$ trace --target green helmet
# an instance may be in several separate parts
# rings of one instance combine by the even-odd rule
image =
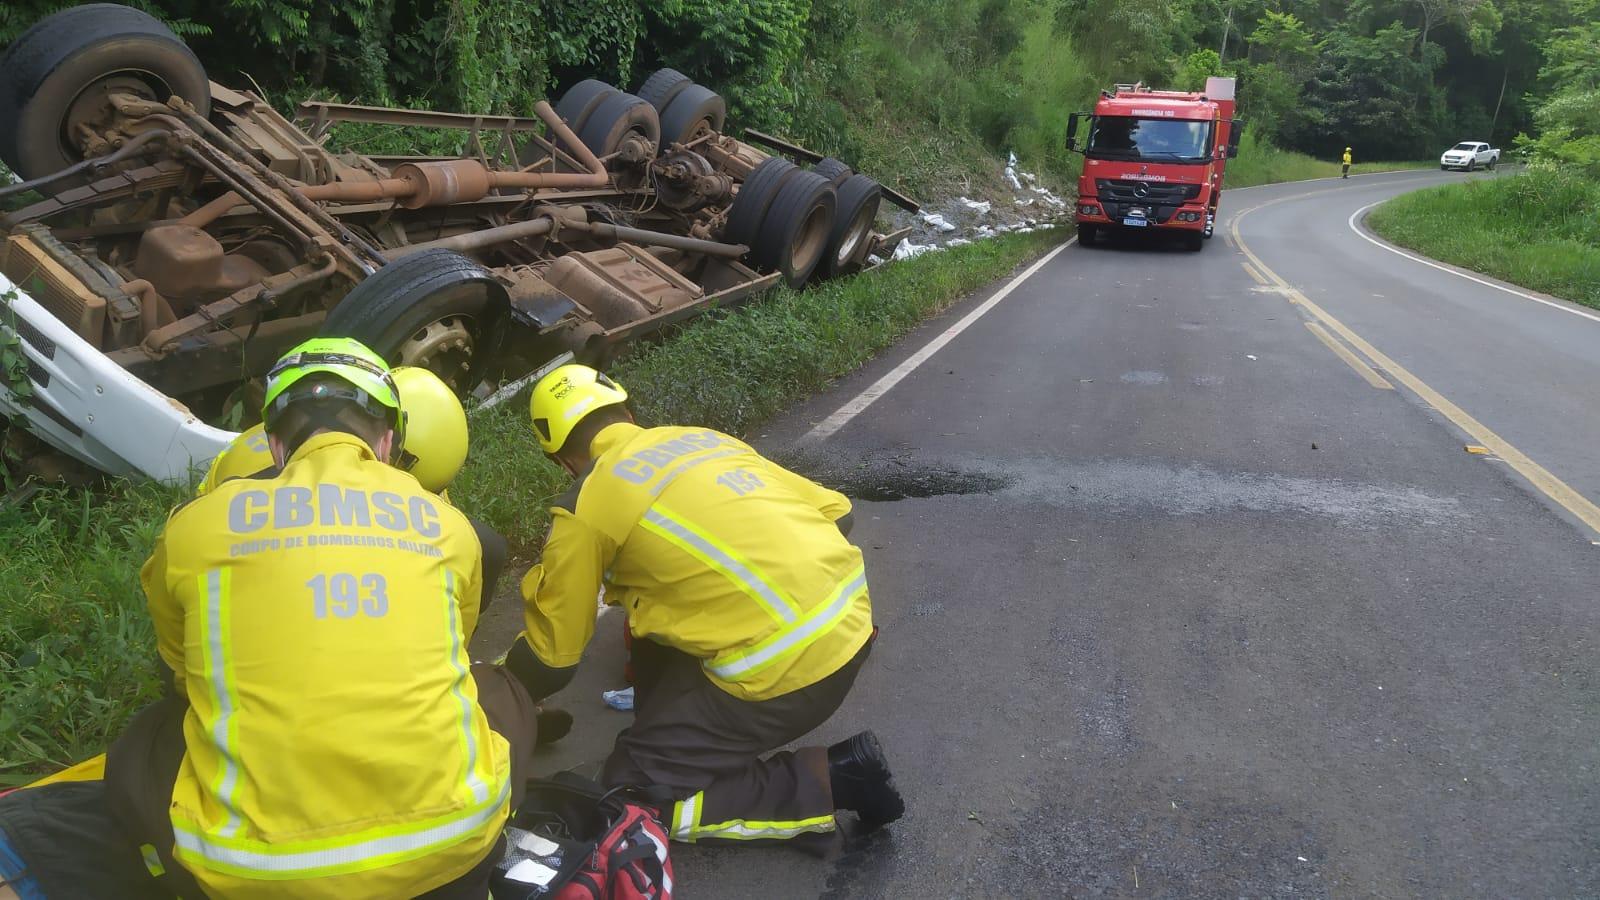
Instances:
[[[396,447],[403,444],[405,419],[400,406],[398,390],[384,359],[360,342],[350,338],[319,337],[303,342],[281,357],[268,373],[262,415],[267,430],[271,431],[282,412],[294,403],[306,400],[338,399],[353,402],[374,417],[388,421],[397,434]],[[306,378],[318,374],[331,375],[349,386],[343,389],[321,378],[308,385],[301,384]]]

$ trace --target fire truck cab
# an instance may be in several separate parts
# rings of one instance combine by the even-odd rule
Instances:
[[[1068,121],[1067,148],[1078,152],[1077,133],[1083,119],[1088,118],[1089,132],[1080,151],[1085,155],[1075,215],[1080,245],[1091,247],[1099,236],[1114,231],[1174,231],[1180,233],[1187,248],[1198,252],[1213,232],[1226,162],[1237,155],[1242,123],[1234,121],[1235,78],[1211,77],[1203,92],[1156,91],[1139,84],[1118,84],[1113,91],[1103,91],[1092,113],[1073,113]]]

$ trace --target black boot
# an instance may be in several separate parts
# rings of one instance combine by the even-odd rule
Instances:
[[[865,731],[828,748],[830,782],[835,809],[855,811],[868,831],[898,820],[904,813],[904,803],[894,784],[886,757],[874,732]]]

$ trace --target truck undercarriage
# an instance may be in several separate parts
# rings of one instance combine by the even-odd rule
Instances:
[[[465,396],[532,370],[563,351],[600,365],[631,341],[712,307],[738,302],[775,285],[850,274],[903,235],[875,231],[880,202],[916,205],[838,162],[752,131],[743,142],[723,132],[726,106],[717,94],[670,69],[654,73],[633,95],[593,79],[572,86],[555,106],[540,101],[531,119],[305,102],[292,122],[256,95],[211,83],[191,52],[159,22],[133,9],[99,6],[64,11],[35,24],[0,57],[0,157],[26,181],[0,190],[11,211],[0,219],[0,286],[11,298],[0,314],[0,339],[19,346],[27,364],[0,382],[0,413],[46,443],[104,471],[181,481],[232,435],[207,425],[259,407],[260,377],[283,350],[316,333],[361,338],[394,364],[426,366]],[[461,153],[451,156],[367,156],[329,151],[326,140],[344,122],[459,133]],[[756,144],[818,164],[806,170]]]

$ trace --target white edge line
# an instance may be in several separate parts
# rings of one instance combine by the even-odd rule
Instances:
[[[1357,220],[1370,209],[1386,201],[1380,200],[1356,210],[1349,218],[1347,224],[1354,233],[1375,246],[1415,262],[1500,291],[1600,323],[1600,315],[1572,307],[1565,303],[1541,297],[1463,272],[1455,268],[1406,252],[1372,236],[1357,224]]]
[[[837,432],[957,336],[1002,301],[1015,289],[1077,240],[1074,236],[1051,251],[1009,282],[992,296],[957,322],[949,327],[914,354],[864,390],[802,436],[797,443],[805,443],[823,440]]]

